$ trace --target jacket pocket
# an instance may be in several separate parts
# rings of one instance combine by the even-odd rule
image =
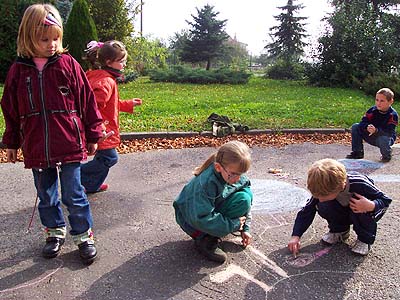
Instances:
[[[81,149],[83,148],[82,146],[82,142],[81,131],[80,131],[78,122],[76,118],[74,116],[72,119],[76,130],[77,136],[77,141],[79,145],[80,150]]]
[[[27,77],[26,80],[26,84],[28,99],[31,111],[35,109],[35,106],[33,102],[32,89],[32,82],[31,77]]]

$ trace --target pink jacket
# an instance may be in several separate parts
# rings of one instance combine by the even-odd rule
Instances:
[[[103,123],[105,127],[106,132],[114,131],[114,135],[110,136],[105,140],[98,143],[98,148],[99,150],[115,148],[119,146],[120,142],[119,123],[119,115],[120,111],[129,113],[133,113],[135,104],[134,100],[120,100],[116,80],[112,74],[105,70],[88,70],[86,73],[91,86],[94,91],[97,104],[103,119]]]

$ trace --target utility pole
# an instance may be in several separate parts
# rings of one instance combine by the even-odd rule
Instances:
[[[143,37],[143,0],[141,0],[140,5],[140,37]]]

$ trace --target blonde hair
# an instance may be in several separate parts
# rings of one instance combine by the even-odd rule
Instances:
[[[347,173],[344,165],[337,161],[332,159],[323,159],[313,163],[311,167],[308,172],[307,187],[310,191],[313,196],[317,198],[320,196],[325,196],[342,191],[345,186],[347,179]]]
[[[375,94],[382,94],[386,97],[387,101],[395,100],[394,99],[394,92],[388,88],[382,88]]]
[[[92,66],[93,69],[99,69],[106,66],[109,61],[113,62],[116,61],[126,59],[128,55],[125,45],[121,41],[112,40],[104,43],[93,41],[87,44],[87,49],[85,50],[86,54],[83,59],[88,61]]]
[[[35,4],[28,7],[25,11],[19,27],[17,42],[17,55],[22,57],[31,58],[37,56],[38,42],[44,33],[57,34],[59,37],[58,49],[56,49],[56,53],[59,54],[66,52],[62,45],[63,31],[62,20],[58,11],[55,7],[49,4]],[[56,23],[53,25],[46,25],[45,21],[48,15],[51,15],[52,19],[55,19]]]
[[[196,176],[208,168],[208,166],[215,162],[217,162],[224,166],[234,164],[238,164],[239,166],[238,172],[243,173],[247,172],[249,170],[251,162],[251,156],[249,147],[245,143],[238,141],[229,141],[220,147],[218,151],[210,156],[203,164],[195,169],[193,173]]]

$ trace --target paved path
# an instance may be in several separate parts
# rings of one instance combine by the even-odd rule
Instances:
[[[190,177],[193,168],[203,162],[216,149],[206,148],[155,151],[122,155],[119,162],[111,171],[108,181],[110,187],[109,191],[89,196],[95,221],[95,231],[100,259],[90,266],[81,265],[76,248],[69,236],[62,252],[56,259],[47,260],[40,257],[43,240],[40,222],[36,211],[32,229],[26,233],[35,198],[31,171],[23,169],[22,164],[0,164],[2,179],[0,190],[0,299],[233,299],[305,299],[400,299],[399,261],[399,235],[400,207],[398,197],[400,190],[398,172],[400,166],[399,149],[395,148],[392,163],[378,164],[379,153],[376,148],[366,147],[366,159],[357,163],[344,161],[349,168],[366,172],[377,181],[377,185],[395,199],[389,210],[379,224],[377,242],[366,259],[352,255],[347,245],[343,244],[329,248],[318,243],[326,228],[325,222],[318,217],[302,239],[303,245],[300,257],[294,261],[286,249],[295,213],[307,194],[305,188],[306,170],[313,161],[327,157],[340,159],[351,150],[347,145],[314,145],[309,143],[278,148],[253,148],[253,165],[249,175],[253,182],[255,194],[253,230],[254,240],[253,245],[243,250],[235,236],[224,237],[223,246],[229,257],[223,266],[208,261],[194,251],[192,242],[175,224],[172,204],[173,200]],[[279,175],[268,174],[268,168],[283,168]],[[349,243],[355,239],[353,232]]]

